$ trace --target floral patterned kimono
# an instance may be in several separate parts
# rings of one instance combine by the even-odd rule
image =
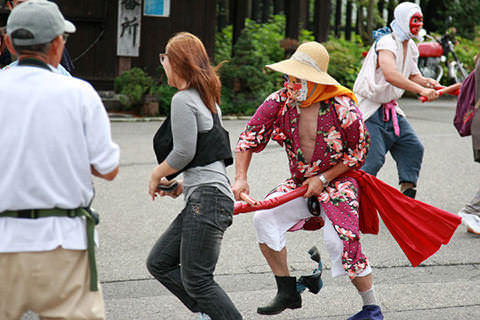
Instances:
[[[259,152],[264,149],[270,139],[277,141],[280,145],[284,146],[288,156],[291,177],[278,186],[274,191],[288,192],[300,186],[305,179],[323,172],[340,162],[351,168],[360,168],[365,160],[369,144],[369,136],[359,111],[354,100],[347,96],[337,96],[320,102],[318,118],[316,146],[310,163],[304,159],[299,143],[298,122],[299,116],[297,108],[288,104],[285,88],[271,94],[257,110],[255,114],[248,122],[245,130],[241,133],[236,150],[243,151],[251,150],[255,152]],[[318,198],[325,213],[332,223],[344,245],[342,260],[344,268],[349,276],[354,277],[362,272],[367,265],[367,260],[361,250],[359,228],[359,191],[357,182],[354,178],[345,176],[331,181]],[[304,226],[305,220],[295,226]]]

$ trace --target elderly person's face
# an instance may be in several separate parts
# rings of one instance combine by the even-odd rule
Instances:
[[[302,82],[302,80],[296,78],[291,76],[285,75],[283,75],[284,79],[284,86],[287,90],[287,96],[292,100],[298,101],[300,102],[305,100],[308,88]]]

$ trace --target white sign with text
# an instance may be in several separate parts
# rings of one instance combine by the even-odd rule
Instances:
[[[117,39],[117,55],[120,56],[139,57],[139,53],[141,29],[141,24],[142,4],[141,0],[119,0],[118,9]]]

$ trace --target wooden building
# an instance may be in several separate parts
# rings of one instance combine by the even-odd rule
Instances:
[[[140,67],[153,76],[158,75],[159,62],[158,54],[164,51],[168,39],[174,34],[181,31],[188,31],[200,37],[205,45],[209,54],[213,57],[215,38],[216,12],[216,0],[66,0],[55,0],[65,17],[76,25],[78,31],[69,37],[67,47],[75,66],[73,74],[90,82],[99,90],[112,89],[114,79],[122,70],[130,67]],[[136,32],[135,36],[139,43],[138,56],[121,57],[117,53],[118,32],[127,34]],[[154,7],[162,4],[168,6],[169,16],[147,15],[150,5]],[[128,11],[133,9],[139,12],[138,19],[123,22],[119,20],[119,10]],[[5,26],[9,11],[5,9],[0,9],[0,22]]]

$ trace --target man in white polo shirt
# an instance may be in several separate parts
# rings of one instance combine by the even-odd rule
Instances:
[[[31,0],[15,7],[7,20],[7,44],[10,50],[19,56],[19,66],[0,73],[0,171],[0,320],[19,320],[25,311],[31,310],[38,314],[42,320],[53,319],[104,319],[104,306],[96,275],[93,235],[95,218],[89,207],[94,195],[92,175],[111,180],[118,174],[119,148],[111,139],[109,120],[101,101],[94,89],[85,81],[60,75],[51,71],[59,65],[64,45],[63,34],[75,32],[75,26],[64,19],[55,3],[42,0]]]

